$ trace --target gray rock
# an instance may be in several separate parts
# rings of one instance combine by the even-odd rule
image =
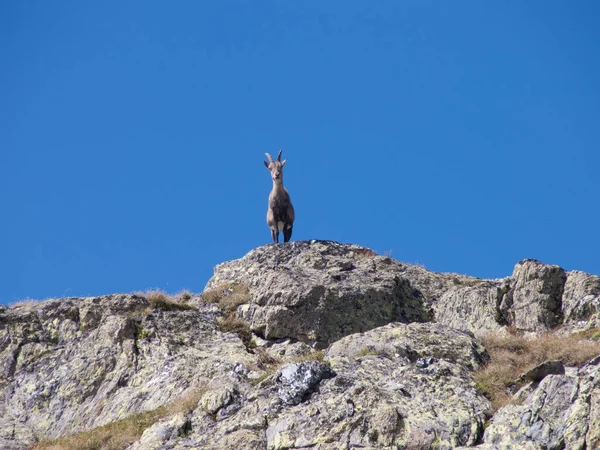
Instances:
[[[353,406],[350,411],[356,419],[367,420],[368,425],[364,434],[349,432],[349,439],[357,446],[362,445],[377,448],[394,445],[399,447],[420,444],[424,449],[435,445],[442,449],[475,444],[483,431],[483,424],[490,409],[489,401],[478,392],[470,373],[488,360],[485,350],[470,333],[463,332],[438,324],[403,324],[395,323],[366,332],[348,336],[331,345],[325,354],[338,376],[327,384],[327,389],[333,390],[341,388]]]
[[[288,364],[281,368],[277,378],[278,388],[278,395],[281,400],[288,405],[296,405],[306,400],[309,394],[315,391],[321,380],[331,378],[335,376],[335,372],[326,364],[319,361],[308,361],[301,363],[294,363]]]
[[[289,339],[282,342],[273,343],[266,348],[267,353],[273,357],[278,358],[285,358],[289,359],[296,358],[301,358],[311,353],[314,350],[309,346],[301,342],[295,342]]]
[[[490,402],[476,390],[471,371],[487,358],[485,351],[470,334],[436,324],[405,324],[395,323],[363,333],[350,335],[331,345],[326,352],[326,359],[337,376],[328,379],[314,374],[328,371],[327,365],[316,361],[284,365],[277,373],[256,385],[240,382],[237,386],[241,395],[240,408],[234,415],[221,420],[203,410],[196,410],[191,432],[186,438],[171,441],[172,448],[221,448],[282,450],[295,448],[328,449],[369,448],[373,449],[404,448],[418,444],[423,448],[436,448],[447,450],[459,445],[474,445],[483,433],[483,427],[490,410]],[[314,380],[301,386],[319,385],[308,397],[281,389],[286,379],[289,387],[309,378]],[[427,361],[427,367],[419,366],[419,358]],[[231,444],[234,435],[239,441]]]
[[[594,326],[600,326],[600,286],[600,277],[579,271],[573,271],[568,273],[562,300],[564,323],[583,321],[590,321],[590,319],[595,319]]]
[[[200,401],[203,410],[209,414],[214,415],[214,420],[226,418],[233,413],[235,413],[240,406],[240,393],[238,389],[235,385],[228,384],[224,385],[222,384],[223,380],[221,379],[216,383],[217,387],[204,394]]]
[[[484,444],[499,446],[499,448],[526,448],[525,445],[535,445],[543,449],[583,449],[600,448],[600,415],[596,413],[600,407],[600,368],[597,360],[589,363],[571,375],[548,375],[534,388],[521,405],[509,405],[502,408],[494,415],[485,431],[483,439]]]
[[[461,329],[466,329],[478,334],[501,330],[504,326],[508,324],[506,302],[503,306],[506,310],[500,311],[507,284],[503,281],[489,281],[479,280],[468,283],[465,279],[462,283],[471,284],[465,286],[461,284],[445,291],[435,303],[433,307],[437,321],[446,325]]]
[[[524,330],[539,331],[553,328],[562,322],[562,296],[567,276],[565,271],[560,267],[541,263],[532,259],[519,262],[515,267],[513,274],[514,286],[511,291],[512,301],[512,308],[514,316],[514,325],[519,329]]]
[[[458,328],[467,329],[477,334],[484,334],[490,331],[502,331],[506,325],[514,326],[516,330],[542,332],[567,323],[566,333],[583,330],[592,327],[600,326],[600,277],[577,271],[566,272],[558,266],[545,264],[535,260],[525,260],[516,264],[512,276],[499,280],[477,280],[457,279],[456,286],[446,286],[446,290],[432,304],[436,321]]]
[[[430,321],[435,309],[435,318],[438,322],[473,330],[498,329],[503,325],[495,322],[498,314],[496,307],[498,291],[502,286],[502,281],[487,281],[456,274],[441,274],[428,271],[421,267],[404,264],[387,257],[377,255],[367,248],[326,241],[298,241],[284,244],[263,246],[253,250],[241,259],[227,262],[216,266],[214,275],[207,284],[206,289],[214,289],[229,283],[243,283],[249,285],[251,302],[238,308],[238,315],[249,323],[253,331],[264,339],[294,339],[322,348],[341,337],[352,333],[366,331],[393,321],[405,323]],[[457,295],[447,293],[471,287],[474,292],[463,301],[464,308],[454,312]],[[473,307],[467,306],[472,299],[478,300]]]
[[[543,362],[535,367],[520,375],[516,381],[518,383],[522,383],[528,381],[536,383],[540,382],[543,378],[549,375],[565,375],[565,368],[561,361],[549,360]]]
[[[73,298],[28,304],[0,310],[0,366],[4,369],[0,384],[5,401],[0,404],[0,448],[22,448],[37,439],[53,438],[103,425],[136,413],[152,410],[180,396],[187,390],[205,385],[216,376],[229,380],[237,364],[248,366],[253,359],[236,335],[218,332],[216,324],[217,309],[213,304],[199,309],[166,311],[152,308],[145,298],[133,295],[112,295],[98,298]]]
[[[395,323],[372,330],[368,333],[355,334],[340,340],[330,346],[325,354],[329,358],[358,358],[379,355],[392,359],[403,358],[412,363],[418,368],[425,368],[437,360],[447,360],[461,365],[470,370],[476,370],[488,361],[489,357],[484,347],[468,332],[451,328],[440,324],[419,324],[415,323],[405,326]]]
[[[457,447],[453,450],[471,450],[475,448],[478,450],[547,450],[547,448],[541,445],[534,443],[530,441],[525,441],[527,442],[522,442],[517,445],[513,445],[505,444],[501,445],[487,444],[481,444],[474,447],[463,447],[464,446]]]
[[[158,422],[146,429],[143,433],[139,441],[128,447],[128,450],[156,450],[163,449],[168,441],[175,440],[189,432],[191,425],[188,418],[182,413],[174,415],[167,420]]]
[[[252,303],[239,307],[238,314],[249,323],[254,332],[265,339],[279,339],[292,338],[321,348],[347,334],[370,329],[394,321],[408,322],[429,320],[429,315],[422,295],[403,275],[403,266],[388,258],[375,255],[372,251],[358,246],[319,241],[298,241],[284,244],[263,246],[249,252],[244,258],[218,265],[213,276],[207,285],[207,290],[229,282],[244,283],[249,286]]]

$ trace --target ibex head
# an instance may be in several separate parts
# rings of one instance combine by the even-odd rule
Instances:
[[[269,153],[265,153],[265,154],[269,160],[269,164],[265,160],[264,163],[265,165],[270,172],[272,178],[274,182],[282,181],[282,169],[285,164],[287,160],[281,161],[282,150],[280,150],[277,157],[277,160],[273,160],[273,159]]]

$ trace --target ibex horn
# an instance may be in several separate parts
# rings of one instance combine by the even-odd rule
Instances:
[[[270,163],[273,163],[273,159],[269,153],[265,153],[265,154],[267,157]]]
[[[282,152],[282,149],[280,149],[280,150],[277,157],[277,161],[280,161],[281,156]]]

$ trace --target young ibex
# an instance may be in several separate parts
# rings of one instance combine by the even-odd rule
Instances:
[[[284,242],[288,242],[291,238],[293,225],[295,214],[289,194],[283,185],[283,176],[282,169],[287,160],[280,161],[282,150],[280,150],[275,162],[270,154],[266,153],[269,163],[264,161],[265,165],[270,172],[273,183],[273,187],[269,197],[267,216],[267,223],[271,230],[272,238],[274,243],[278,243],[279,232],[283,232]]]

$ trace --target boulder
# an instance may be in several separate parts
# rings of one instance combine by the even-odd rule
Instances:
[[[581,322],[594,322],[589,325],[597,327],[600,326],[600,277],[579,271],[570,271],[567,276],[562,301],[564,323]]]
[[[495,281],[477,280],[469,282],[465,280],[459,286],[454,286],[443,293],[433,306],[436,321],[455,328],[468,330],[478,334],[501,330],[509,323],[505,316],[507,311],[501,311],[501,304],[507,289],[507,283],[503,281]]]
[[[531,382],[538,383],[544,378],[549,375],[565,375],[565,368],[561,361],[553,360],[547,360],[538,365],[531,369],[520,375],[516,381],[517,384],[522,383],[530,381]]]
[[[185,435],[190,429],[189,419],[183,414],[179,413],[165,420],[156,423],[145,430],[139,440],[127,449],[130,450],[144,450],[164,448],[164,444]]]
[[[512,322],[519,330],[541,331],[553,328],[562,323],[562,296],[567,276],[566,272],[558,266],[544,264],[531,258],[520,262],[515,267],[513,273],[513,286],[510,293],[512,300],[512,313],[514,318]]]
[[[310,394],[315,391],[322,380],[331,378],[335,376],[335,372],[326,364],[319,361],[309,361],[305,362],[288,364],[281,368],[277,377],[278,389],[278,396],[283,402],[289,405],[295,405],[305,401]]]
[[[370,250],[359,246],[319,241],[299,241],[278,245],[274,244],[256,248],[240,259],[221,264],[215,267],[214,275],[207,284],[206,289],[214,289],[229,283],[242,283],[249,287],[251,303],[239,307],[238,315],[250,324],[252,331],[264,339],[294,339],[322,348],[348,334],[367,330],[395,321],[406,323],[431,320],[423,294],[411,284],[404,274],[404,266],[386,257],[379,256]]]

